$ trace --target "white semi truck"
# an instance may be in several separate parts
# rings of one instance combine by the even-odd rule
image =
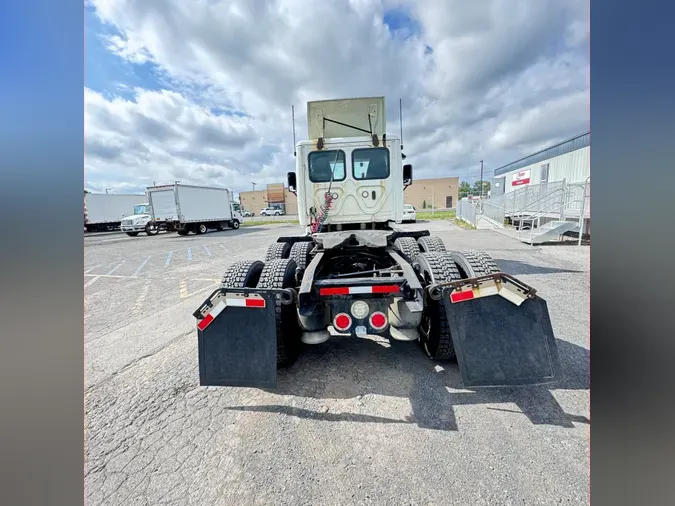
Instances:
[[[174,224],[177,219],[177,212],[174,188],[174,185],[160,185],[146,188],[147,200],[148,201],[134,208],[134,215],[126,217],[122,222],[121,226],[121,230],[133,237],[137,236],[140,232],[144,232],[150,236],[158,234],[160,230],[165,230],[169,232],[175,231]]]
[[[558,381],[562,373],[546,301],[538,296],[535,289],[503,271],[487,253],[473,250],[453,252],[442,239],[426,230],[404,230],[397,225],[403,220],[404,189],[413,183],[412,165],[403,164],[401,137],[386,134],[384,97],[308,102],[309,139],[296,143],[296,170],[288,174],[288,190],[297,192],[299,221],[305,232],[278,238],[268,249],[265,258],[240,260],[227,267],[220,286],[192,313],[196,319],[200,385],[275,388],[278,368],[292,364],[303,346],[314,346],[330,339],[376,336],[403,341],[416,341],[433,361],[457,361],[465,387],[530,385]]]
[[[89,232],[111,231],[117,229],[125,218],[133,214],[134,206],[142,204],[146,201],[146,196],[142,194],[107,194],[85,193],[84,198],[84,228]]]
[[[177,231],[179,235],[185,236],[192,232],[199,234],[203,234],[210,230],[224,230],[228,227],[237,230],[243,221],[243,214],[235,206],[233,195],[229,189],[224,188],[189,185],[177,183],[173,187],[176,210],[176,217],[171,224]]]

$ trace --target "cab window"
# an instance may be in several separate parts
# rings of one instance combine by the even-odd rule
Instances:
[[[357,180],[384,179],[388,178],[390,174],[390,153],[388,148],[367,148],[365,149],[355,149],[352,153],[352,163],[353,177]]]
[[[326,183],[331,181],[340,181],[344,180],[346,176],[345,163],[345,153],[341,150],[328,150],[324,151],[314,151],[310,153],[308,157],[309,169],[309,177],[311,182],[316,183]]]

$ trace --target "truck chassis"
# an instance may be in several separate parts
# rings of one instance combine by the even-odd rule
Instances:
[[[426,231],[408,231],[387,228],[378,230],[350,230],[280,238],[268,248],[265,260],[247,260],[234,263],[226,271],[219,287],[194,312],[197,323],[200,385],[275,388],[277,368],[291,366],[304,345],[317,345],[333,337],[365,337],[375,335],[402,341],[417,341],[432,360],[457,361],[466,387],[530,385],[558,381],[561,375],[560,363],[546,303],[532,288],[500,270],[490,255],[477,251],[447,251],[442,240]]]

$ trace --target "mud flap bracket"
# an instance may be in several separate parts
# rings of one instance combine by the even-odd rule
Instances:
[[[275,388],[277,380],[277,359],[276,306],[278,301],[284,304],[293,303],[294,292],[290,290],[227,288],[220,288],[212,293],[193,314],[197,321],[199,372],[200,386],[239,386],[261,388]]]
[[[542,384],[559,381],[562,377],[557,347],[552,328],[546,301],[535,294],[533,289],[506,274],[498,273],[431,287],[440,297],[445,309],[463,383],[467,387],[510,386]]]

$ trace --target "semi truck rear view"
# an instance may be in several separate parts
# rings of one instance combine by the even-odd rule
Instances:
[[[538,384],[560,380],[561,370],[546,301],[539,297],[535,289],[501,270],[487,253],[475,250],[455,251],[427,230],[407,231],[396,226],[403,221],[403,191],[413,183],[413,165],[403,165],[401,137],[387,135],[384,97],[308,102],[307,113],[309,139],[296,143],[296,171],[288,174],[288,189],[297,194],[299,222],[305,228],[304,234],[282,237],[268,247],[265,258],[237,261],[225,270],[221,284],[194,312],[197,329],[200,385],[270,388],[276,386],[277,368],[291,365],[304,346],[313,346],[331,339],[379,336],[394,340],[416,342],[433,361],[457,361],[465,387]]]

